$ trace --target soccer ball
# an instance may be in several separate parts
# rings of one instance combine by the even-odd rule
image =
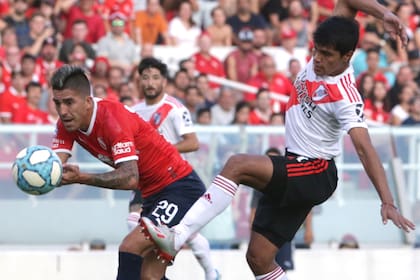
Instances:
[[[62,166],[61,161],[55,152],[47,147],[39,145],[35,145],[22,149],[17,155],[12,167],[13,178],[17,186],[24,192],[34,195],[41,195],[49,192],[59,185],[62,177]]]

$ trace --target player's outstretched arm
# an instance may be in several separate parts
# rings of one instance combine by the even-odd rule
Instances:
[[[381,214],[383,222],[385,225],[389,219],[398,227],[408,232],[415,229],[415,225],[410,221],[400,214],[394,204],[394,200],[388,185],[385,172],[376,151],[371,142],[370,137],[366,128],[352,128],[349,133],[358,155],[363,165],[366,172],[376,189],[382,202],[381,209]]]
[[[361,11],[365,13],[373,16],[383,21],[385,31],[394,39],[400,38],[400,39],[405,47],[408,42],[408,37],[404,29],[404,25],[399,18],[384,6],[379,3],[375,0],[338,0],[335,7],[333,14],[339,16],[351,17],[355,17],[357,11]]]
[[[133,190],[137,188],[139,176],[138,171],[137,162],[135,160],[124,162],[117,165],[117,166],[114,170],[109,172],[96,174],[80,172],[78,165],[68,164],[63,164],[63,172],[61,184],[63,185],[76,183],[83,184],[105,188],[112,189],[129,190]]]

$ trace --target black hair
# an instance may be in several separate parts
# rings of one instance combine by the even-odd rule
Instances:
[[[37,57],[36,59],[36,56],[33,55],[28,53],[26,53],[21,57],[21,61],[28,59],[33,60],[31,61],[36,61]]]
[[[41,88],[42,90],[42,87],[40,83],[39,82],[31,81],[25,86],[26,93],[27,92],[28,92],[30,88]]]
[[[138,73],[141,75],[145,69],[149,69],[152,68],[158,69],[161,75],[166,78],[168,77],[168,69],[166,64],[157,59],[153,57],[147,57],[143,59],[142,59],[138,66]]]
[[[357,46],[359,37],[359,24],[353,19],[349,19],[344,17],[334,16],[327,19],[320,24],[315,31],[313,36],[315,45],[331,47],[342,55],[344,55],[351,51],[355,50]]]
[[[259,97],[261,93],[265,92],[269,92],[269,89],[268,89],[264,87],[260,87],[257,91],[256,94],[256,98],[257,98]]]
[[[211,114],[211,112],[210,107],[202,107],[198,109],[196,113],[197,117],[197,119],[202,115],[205,113],[207,113]]]
[[[52,76],[50,82],[51,86],[53,90],[61,90],[70,89],[78,92],[84,95],[91,95],[91,87],[90,82],[83,67],[68,65],[66,64],[55,71]]]

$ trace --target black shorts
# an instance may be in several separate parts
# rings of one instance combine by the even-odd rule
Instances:
[[[273,175],[271,181],[264,190],[264,194],[259,202],[253,224],[253,231],[260,233],[264,236],[279,248],[287,241],[291,241],[313,206],[321,203],[328,199],[336,189],[338,180],[337,171],[334,160],[312,159],[289,153],[285,156],[271,156],[273,167]]]

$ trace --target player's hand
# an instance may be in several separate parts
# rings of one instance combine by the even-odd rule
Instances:
[[[65,163],[64,165],[63,163],[63,172],[62,176],[61,185],[65,185],[74,183],[78,183],[79,177],[80,177],[80,173],[79,166]]]
[[[415,225],[410,221],[400,214],[397,208],[391,204],[383,204],[381,207],[381,213],[382,219],[384,224],[387,224],[387,221],[390,220],[399,228],[404,230],[404,231],[408,232],[411,230],[415,230]]]
[[[396,41],[399,37],[404,47],[407,47],[408,42],[408,38],[404,25],[400,20],[394,13],[390,12],[386,12],[383,18],[385,31]]]

